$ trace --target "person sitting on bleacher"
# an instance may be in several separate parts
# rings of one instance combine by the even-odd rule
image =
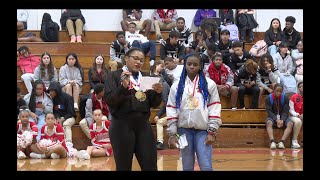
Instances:
[[[267,96],[266,97],[265,101],[266,105],[266,109],[268,116],[266,120],[266,127],[271,144],[270,143],[270,148],[273,149],[277,148],[281,149],[285,149],[284,142],[291,132],[293,127],[293,123],[288,116],[289,112],[289,99],[283,92],[283,87],[281,84],[277,83],[274,88],[274,92]],[[274,139],[273,131],[273,127],[282,128],[284,128],[282,127],[286,126],[286,128],[280,142],[277,145]]]
[[[170,82],[168,82],[170,86],[175,82],[176,82],[180,80],[180,76],[182,72],[183,68],[183,65],[180,65],[176,63],[172,57],[167,57],[164,59],[165,69],[165,70],[169,77],[170,78]]]
[[[73,97],[68,94],[62,91],[61,88],[60,84],[57,82],[51,82],[48,90],[52,99],[53,105],[53,112],[57,122],[63,126],[65,133],[66,144],[69,146],[68,144],[72,143],[72,132],[71,127],[75,124],[75,120],[76,114],[73,106],[74,102]]]
[[[175,9],[157,9],[153,12],[152,16],[154,20],[154,27],[156,35],[157,40],[160,42],[163,38],[160,31],[166,31],[170,30],[176,26],[176,21],[178,17],[177,12]]]
[[[108,120],[109,109],[104,98],[104,85],[100,83],[99,83],[94,86],[94,90],[91,94],[86,101],[85,110],[85,118],[80,121],[80,126],[85,135],[90,139],[90,132],[89,128],[90,126],[93,122],[93,111],[96,109],[101,109],[103,114],[102,120]]]
[[[82,90],[83,82],[84,84],[84,79],[83,70],[79,62],[77,55],[74,53],[69,53],[66,57],[66,61],[64,65],[60,68],[59,75],[59,81],[63,91],[73,97],[74,101],[74,109],[78,111],[78,105],[79,95]]]
[[[265,55],[262,55],[259,61],[259,66],[257,74],[257,83],[260,88],[259,103],[259,105],[262,104],[262,95],[272,93],[274,85],[277,83],[279,75],[279,70],[274,65],[272,56],[268,54],[263,54]]]
[[[207,48],[206,43],[205,45],[205,40],[203,38],[203,32],[202,30],[198,30],[195,34],[196,38],[195,40],[191,42],[190,51],[191,53],[196,52],[200,54],[204,53],[204,52]]]
[[[216,21],[209,19],[205,19],[201,24],[201,30],[204,31],[204,35],[203,37],[205,41],[207,46],[209,46],[209,44],[214,44],[219,40],[218,25],[217,26]]]
[[[238,87],[234,86],[234,75],[230,68],[222,62],[222,55],[218,54],[217,54],[213,56],[213,61],[205,70],[205,76],[213,80],[217,85],[217,87],[219,94],[228,97],[232,96],[231,97],[231,109],[236,109],[238,94]]]
[[[184,48],[185,47],[181,44],[180,44],[178,40],[180,36],[180,33],[176,31],[171,31],[169,34],[169,38],[164,41],[161,42],[160,51],[160,58],[164,60],[167,57],[172,57],[175,63],[176,62],[178,64],[183,64],[183,60],[185,55]]]
[[[257,72],[258,68],[258,64],[254,61],[250,59],[248,59],[244,64],[244,65],[239,68],[235,73],[234,80],[235,86],[239,87],[238,94],[240,105],[240,109],[245,109],[244,98],[244,94],[248,94],[252,95],[252,102],[250,108],[251,109],[256,109],[258,106],[258,102],[259,94],[260,90],[256,82]]]
[[[163,126],[165,126],[167,124],[167,120],[166,116],[162,117],[162,116],[166,114],[166,106],[168,97],[170,90],[170,86],[168,82],[167,84],[166,78],[167,80],[166,76],[168,76],[164,70],[164,64],[162,61],[158,60],[156,60],[151,72],[151,77],[161,77],[162,85],[163,85],[162,98],[162,105],[160,109],[154,118],[155,124],[156,122],[157,132],[157,148],[158,150],[162,150],[165,148],[163,142],[164,144]]]
[[[293,62],[293,67],[294,71],[293,75],[294,75],[297,82],[299,82],[303,81],[303,41],[302,39],[298,42],[297,47],[297,49],[292,50],[291,55]]]
[[[289,111],[291,116],[291,120],[294,124],[293,131],[292,144],[292,148],[300,148],[300,146],[297,139],[300,132],[301,126],[302,128],[303,114],[303,82],[299,82],[297,86],[298,86],[298,93],[292,95],[290,99],[289,104],[290,109]]]
[[[239,69],[247,60],[247,59],[251,59],[255,61],[256,61],[256,58],[246,51],[243,47],[243,43],[239,41],[234,41],[232,44],[232,50],[234,51],[231,55],[229,59],[229,63],[226,64],[231,68],[231,69],[235,74],[235,71]]]
[[[234,52],[232,48],[232,41],[230,39],[230,31],[226,29],[220,32],[220,41],[218,41],[216,42],[217,48],[217,52],[220,52],[222,54],[223,62],[223,63],[228,64],[229,62],[229,58],[232,54]]]
[[[287,16],[285,19],[286,22],[285,27],[283,30],[285,37],[287,43],[290,51],[294,49],[296,49],[296,47],[298,43],[301,39],[301,36],[299,32],[293,27],[296,20],[293,16]]]
[[[142,50],[146,56],[150,51],[150,68],[152,67],[156,58],[156,46],[155,42],[147,39],[148,38],[144,36],[136,31],[136,24],[132,22],[130,22],[128,26],[129,31],[126,31],[125,35],[126,39],[128,42],[132,47],[136,47]]]
[[[193,34],[190,29],[185,26],[185,19],[183,17],[179,17],[176,22],[176,27],[171,30],[171,31],[175,31],[179,32],[180,36],[179,37],[178,43],[183,45],[185,48],[185,52],[186,54],[190,53],[190,49],[191,43],[193,40]]]
[[[44,82],[46,90],[47,90],[51,82],[55,81],[56,83],[58,80],[58,78],[57,71],[52,62],[51,56],[48,52],[44,52],[41,56],[41,60],[40,65],[37,66],[34,72],[34,80],[41,80]]]
[[[131,48],[131,45],[126,41],[125,32],[118,32],[116,36],[117,40],[114,40],[111,45],[110,48],[110,57],[109,66],[111,67],[111,71],[113,71],[117,70],[118,66],[121,66],[125,64],[124,61],[124,56],[127,51]]]
[[[21,77],[22,81],[23,80],[26,87],[28,91],[28,93],[31,93],[32,89],[32,83],[34,80],[34,73],[35,69],[40,63],[40,59],[38,56],[32,55],[28,47],[26,46],[21,46],[17,51],[18,58],[17,59],[17,66],[20,67],[23,74]]]
[[[265,32],[264,41],[267,43],[268,47],[268,53],[272,56],[277,53],[278,48],[281,42],[285,42],[285,36],[282,30],[281,29],[281,24],[279,19],[277,18],[273,18],[271,21],[269,29]]]
[[[88,73],[88,77],[90,85],[90,91],[92,94],[95,85],[99,83],[104,84],[106,77],[109,72],[109,69],[106,68],[105,63],[105,58],[101,55],[99,55],[95,57],[92,64],[92,68],[91,66]]]
[[[203,20],[210,17],[216,17],[216,11],[213,9],[198,9],[196,12],[195,16],[194,17],[194,25],[199,28],[201,24],[202,20]]]
[[[255,12],[255,10],[253,9],[237,9],[236,11],[237,25],[239,29],[240,33],[240,41],[242,42],[246,42],[245,39],[248,32],[249,38],[248,43],[252,43],[254,39],[253,27],[254,28],[256,28],[258,25],[253,15]]]
[[[136,24],[137,29],[140,30],[145,30],[144,36],[147,37],[148,37],[150,32],[151,26],[152,23],[150,19],[142,20],[141,21],[142,15],[142,10],[140,9],[123,9],[122,11],[122,15],[123,19],[121,22],[121,26],[123,31],[129,31],[129,24],[132,23]]]
[[[279,49],[277,53],[273,56],[272,56],[275,68],[276,67],[277,67],[280,73],[291,74],[293,71],[293,65],[291,56],[287,53],[288,51],[288,44],[285,42],[281,42],[279,46]]]
[[[84,17],[82,14],[80,9],[64,9],[62,14],[61,15],[60,21],[62,30],[63,30],[67,29],[71,40],[70,42],[72,43],[76,42],[76,41],[81,43],[82,41],[83,27],[86,22]]]
[[[200,54],[202,63],[201,66],[202,69],[205,69],[205,65],[208,65],[213,62],[213,58],[216,53],[217,55],[217,51],[218,47],[217,48],[216,44],[210,44],[206,47],[208,48],[203,52],[205,53]]]
[[[232,9],[219,9],[219,16],[221,19],[221,24],[225,26],[228,24],[233,24],[235,23],[234,18],[234,13]]]
[[[43,90],[45,90],[45,86],[43,82],[41,80],[37,80],[36,82],[35,80],[34,86],[31,93],[29,93],[23,97],[30,110],[29,114],[30,116],[30,121],[32,121],[36,123],[39,131],[38,132],[37,140],[39,141],[41,136],[41,129],[42,127],[45,123],[45,115],[53,112],[53,104],[50,98],[49,94],[48,94]]]

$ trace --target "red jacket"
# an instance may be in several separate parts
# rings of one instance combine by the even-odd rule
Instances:
[[[169,19],[173,19],[173,21],[176,21],[177,17],[177,13],[175,9],[168,9],[167,12],[163,12],[165,11],[162,9],[157,9],[156,12],[158,12],[154,14],[154,20],[160,20],[160,18],[163,23],[165,18],[166,19],[169,18]]]
[[[218,85],[228,85],[226,86],[231,87],[233,84],[233,79],[232,79],[234,75],[233,74],[230,68],[228,67],[224,64],[222,64],[220,69],[216,69],[213,62],[209,66],[208,71],[210,78],[211,79]]]
[[[303,96],[302,96],[299,94],[296,94],[292,95],[290,99],[294,104],[294,108],[295,112],[299,113],[300,115],[303,114]]]
[[[31,73],[33,74],[35,69],[40,63],[40,58],[36,56],[32,55],[28,56],[30,57],[24,57],[22,54],[21,56],[20,54],[19,59],[17,62],[17,67],[18,65],[21,69],[23,73]]]

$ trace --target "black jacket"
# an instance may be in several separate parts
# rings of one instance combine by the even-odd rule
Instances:
[[[172,46],[170,43],[170,38],[166,39],[168,40],[162,42],[160,48],[160,55],[161,59],[165,59],[166,57],[179,58],[180,60],[184,59],[184,55],[185,55],[184,51],[184,47],[183,45],[179,43],[175,46]]]
[[[49,91],[54,90],[55,90],[57,94],[53,99],[53,113],[57,118],[62,117],[64,117],[65,120],[72,117],[76,117],[76,114],[74,108],[74,102],[73,97],[68,94],[64,92],[62,92],[60,84],[57,82],[51,82],[48,89]]]
[[[293,28],[293,30],[291,34],[289,34],[289,33],[286,29],[285,27],[284,30],[283,30],[285,38],[290,50],[292,49],[296,49],[296,47],[297,43],[301,40],[301,36],[300,33]]]
[[[234,53],[230,56],[229,61],[229,63],[227,64],[231,69],[233,72],[233,73],[241,67],[245,63],[247,59],[251,59],[255,61],[256,61],[256,58],[247,52],[248,51],[243,50],[243,57],[241,59]]]
[[[289,98],[285,95],[284,100],[284,104],[283,107],[280,101],[279,105],[277,104],[278,100],[276,99],[273,100],[273,105],[271,105],[270,99],[269,95],[267,95],[265,101],[266,105],[266,109],[268,116],[269,117],[273,119],[273,120],[277,120],[277,119],[276,115],[278,114],[278,110],[277,106],[280,106],[279,107],[279,111],[280,119],[284,121],[288,118],[289,110]]]
[[[285,42],[285,36],[283,32],[281,31],[280,33],[276,33],[276,34],[271,30],[267,30],[265,33],[264,41],[266,42],[268,46],[269,46],[273,45],[273,41],[274,42],[280,41]]]
[[[245,69],[245,66],[243,66],[235,72],[234,77],[234,83],[235,85],[241,83],[241,84],[245,84],[247,82],[256,81],[257,75],[258,74],[252,74],[254,75],[249,74]]]
[[[218,41],[216,42],[217,48],[217,52],[220,52],[222,56],[223,60],[223,63],[228,64],[229,62],[228,63],[228,58],[233,54],[228,51],[231,49],[232,49],[232,41],[229,40],[227,44],[223,44],[222,41]]]
[[[123,87],[120,82],[120,76],[123,71],[122,69],[119,69],[110,73],[109,73],[104,84],[105,84],[105,96],[104,96],[110,112],[113,118],[118,119],[126,120],[130,119],[144,119],[148,120],[150,116],[150,108],[159,106],[162,100],[162,93],[157,93],[153,90],[149,90],[145,93],[147,97],[145,101],[139,102],[135,97],[136,90],[133,89],[129,90]]]
[[[70,19],[74,21],[78,19],[81,19],[84,25],[85,23],[85,19],[82,14],[80,9],[67,9],[66,11],[62,13],[60,20],[60,22],[62,30],[65,30],[66,28],[66,22],[69,18]]]

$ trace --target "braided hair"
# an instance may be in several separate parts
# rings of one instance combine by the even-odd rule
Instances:
[[[30,98],[29,103],[29,107],[30,111],[35,113],[36,105],[36,88],[38,84],[44,85],[43,86],[44,90],[43,90],[44,92],[42,93],[45,93],[45,85],[42,80],[37,80],[33,83],[33,87],[32,89]]]
[[[202,62],[200,55],[197,53],[191,53],[185,56],[185,57],[183,70],[181,75],[180,78],[177,91],[176,94],[176,104],[177,108],[180,108],[182,97],[184,90],[186,75],[187,77],[186,64],[187,60],[191,57],[195,57],[199,59],[200,63],[199,62],[200,68],[200,69],[198,72],[199,77],[198,86],[201,93],[203,97],[203,101],[204,107],[202,108],[205,108],[207,102],[210,98],[210,95],[208,91],[208,87],[207,82],[205,76],[201,67],[201,60]]]

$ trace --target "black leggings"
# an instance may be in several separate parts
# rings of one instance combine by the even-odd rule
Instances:
[[[152,129],[150,123],[148,119],[137,119],[133,120],[121,119],[117,119],[113,117],[110,126],[109,131],[110,139],[113,150],[116,167],[116,171],[128,171],[132,170],[132,161],[134,152],[142,171],[147,171],[145,170],[153,171],[157,171],[157,154],[156,143]]]

